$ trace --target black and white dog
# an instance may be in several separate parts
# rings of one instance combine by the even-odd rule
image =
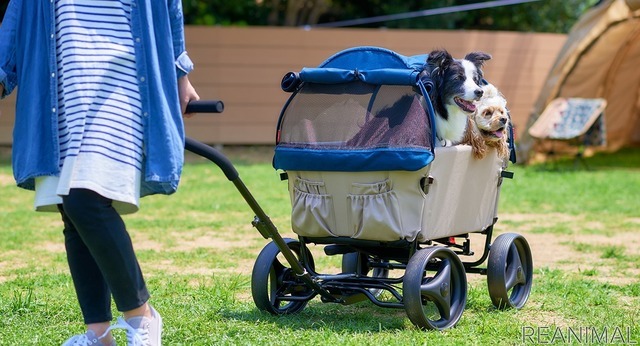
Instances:
[[[472,52],[466,55],[464,59],[455,59],[445,50],[435,50],[428,54],[426,69],[434,83],[434,90],[431,94],[431,101],[435,109],[436,132],[438,139],[449,145],[458,143],[463,139],[468,117],[475,112],[476,108],[474,102],[482,98],[483,92],[481,85],[483,77],[482,68],[484,61],[491,59],[489,54],[481,52]]]

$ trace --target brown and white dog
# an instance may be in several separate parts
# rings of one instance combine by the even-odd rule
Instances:
[[[503,159],[508,158],[509,154],[507,129],[509,124],[509,118],[506,107],[507,101],[494,85],[489,84],[482,86],[483,91],[482,96],[475,104],[476,108],[474,113],[469,116],[466,130],[463,139],[460,143],[471,145],[474,158],[481,159],[486,156],[488,148],[492,147],[496,149],[499,157]]]

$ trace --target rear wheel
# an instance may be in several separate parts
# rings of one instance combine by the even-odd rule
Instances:
[[[422,329],[429,329],[442,330],[455,326],[461,317],[466,305],[467,295],[467,284],[464,266],[456,254],[449,249],[442,247],[432,247],[419,250],[409,259],[403,282],[404,307],[409,318],[413,324]]]
[[[290,267],[288,263],[282,254],[276,243],[270,242],[263,249],[258,256],[254,265],[252,273],[251,286],[253,299],[255,304],[259,309],[275,315],[296,313],[304,309],[308,301],[314,296],[312,288],[308,287],[295,273]],[[287,238],[285,242],[300,261],[302,248],[300,242],[296,240]],[[310,268],[314,268],[313,260],[308,250],[305,255]]]
[[[496,238],[491,246],[487,266],[487,279],[489,292],[493,305],[499,309],[514,308],[518,309],[524,306],[530,294],[532,283],[533,265],[531,251],[527,241],[523,236],[513,233],[502,234]]]
[[[359,252],[345,253],[342,258],[342,273],[357,273],[363,275],[367,275],[371,270],[370,261],[370,257],[363,253]],[[388,278],[389,274],[389,270],[387,268],[373,267],[372,278]],[[373,288],[368,290],[377,298],[383,291],[383,289],[375,289]]]

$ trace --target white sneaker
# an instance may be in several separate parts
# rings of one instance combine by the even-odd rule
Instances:
[[[108,332],[101,336],[97,336],[93,330],[89,330],[84,334],[76,335],[67,340],[62,346],[83,346],[102,345],[104,344],[100,341]],[[108,344],[108,346],[116,346],[115,340],[112,340],[112,343]]]
[[[161,346],[162,319],[159,313],[151,306],[152,319],[143,316],[130,318],[126,321],[120,317],[113,328],[122,328],[126,330],[127,340],[127,346]]]

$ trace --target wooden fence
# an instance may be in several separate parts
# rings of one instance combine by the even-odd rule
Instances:
[[[486,78],[500,89],[506,97],[518,134],[523,131],[531,109],[550,68],[566,39],[566,35],[556,34],[476,31],[391,30],[379,29],[320,29],[306,30],[298,28],[264,27],[208,27],[190,26],[186,28],[187,50],[197,66],[190,78],[202,99],[223,99],[226,107],[224,113],[217,115],[202,114],[186,120],[187,135],[210,144],[273,144],[276,122],[282,108],[289,95],[280,89],[280,80],[287,71],[298,71],[303,67],[314,67],[336,52],[350,47],[367,45],[385,47],[404,55],[424,54],[435,48],[445,48],[456,57],[462,57],[469,51],[485,51],[493,56],[484,69]],[[14,116],[15,98],[11,97],[0,103],[0,144],[10,144]]]

